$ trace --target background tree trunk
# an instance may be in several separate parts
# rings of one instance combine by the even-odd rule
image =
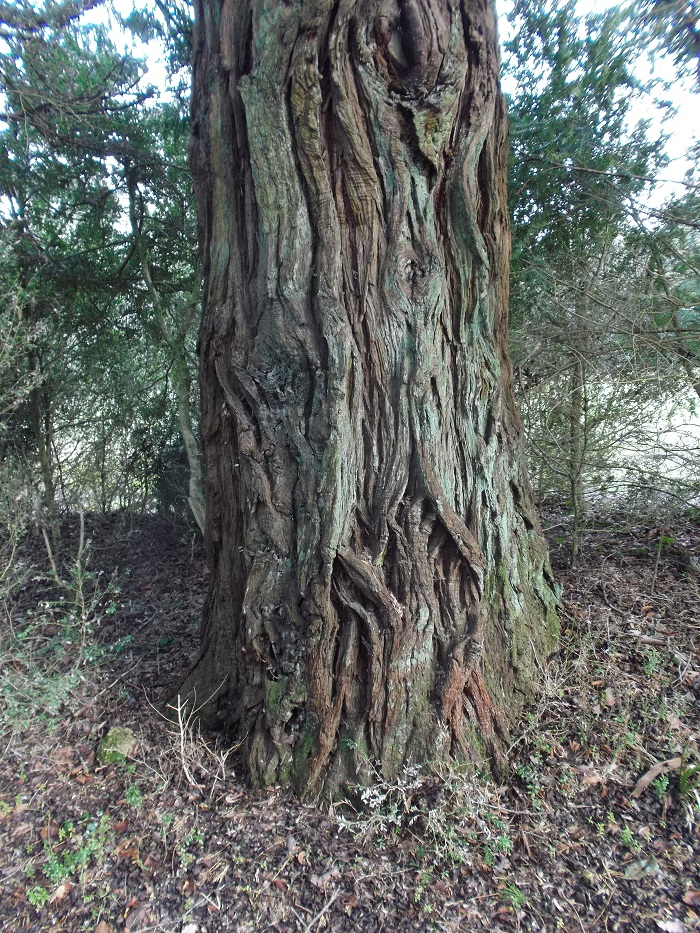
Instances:
[[[262,783],[291,780],[305,793],[332,792],[346,780],[367,778],[370,760],[388,777],[407,763],[469,757],[478,763],[501,763],[511,721],[537,682],[537,664],[553,646],[557,631],[554,588],[526,477],[506,344],[509,235],[506,200],[507,122],[499,86],[495,12],[485,0],[197,0],[191,158],[197,189],[206,292],[201,337],[202,439],[206,478],[207,543],[213,578],[204,613],[201,655],[182,688],[211,720],[216,716],[239,737],[252,780]]]
[[[192,514],[201,532],[204,533],[205,509],[201,460],[196,436],[192,423],[192,404],[191,395],[192,381],[191,368],[188,362],[187,341],[199,304],[201,288],[201,271],[196,267],[191,295],[181,314],[180,320],[171,325],[166,319],[161,294],[153,280],[148,252],[139,221],[137,209],[137,179],[134,169],[129,169],[125,172],[129,199],[129,211],[132,234],[140,262],[142,275],[150,297],[158,335],[171,355],[170,376],[176,396],[179,428],[188,463],[189,476],[188,491],[188,502]]]

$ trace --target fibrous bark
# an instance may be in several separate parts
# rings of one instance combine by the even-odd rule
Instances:
[[[204,318],[200,337],[203,450],[206,476],[207,544],[213,579],[204,612],[201,655],[181,690],[228,726],[238,738],[252,779],[262,783],[291,780],[306,793],[333,792],[346,780],[367,777],[370,763],[388,777],[408,762],[437,762],[453,756],[500,763],[511,720],[536,683],[536,665],[556,639],[554,590],[524,468],[506,344],[509,241],[505,181],[507,122],[499,86],[494,10],[484,0],[197,0],[191,159],[197,190],[205,280]]]

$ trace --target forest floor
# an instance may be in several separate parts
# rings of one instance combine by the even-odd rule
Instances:
[[[0,924],[4,931],[216,933],[220,931],[513,931],[682,931],[700,928],[700,776],[696,743],[700,730],[700,527],[679,520],[671,529],[605,526],[587,534],[576,570],[566,569],[567,519],[547,513],[554,567],[563,586],[561,649],[547,665],[541,698],[527,713],[512,750],[513,774],[504,786],[478,785],[456,773],[422,778],[410,772],[394,784],[376,783],[362,813],[322,812],[278,790],[253,793],[239,782],[224,748],[204,743],[187,725],[167,722],[158,711],[195,651],[207,573],[200,547],[190,531],[161,519],[89,518],[81,562],[77,520],[64,529],[56,562],[57,587],[40,538],[21,541],[3,578],[0,670]],[[100,762],[100,743],[114,726],[132,730],[138,743],[127,758]]]

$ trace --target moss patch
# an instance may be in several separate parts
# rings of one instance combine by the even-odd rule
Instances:
[[[134,754],[139,744],[137,738],[131,729],[123,727],[113,727],[100,743],[97,752],[97,758],[101,765],[105,765],[116,762],[121,762]]]

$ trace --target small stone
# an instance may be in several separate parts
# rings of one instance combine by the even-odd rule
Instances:
[[[134,754],[138,746],[138,740],[131,729],[123,727],[113,727],[98,746],[97,759],[103,765],[124,761],[128,757]]]

